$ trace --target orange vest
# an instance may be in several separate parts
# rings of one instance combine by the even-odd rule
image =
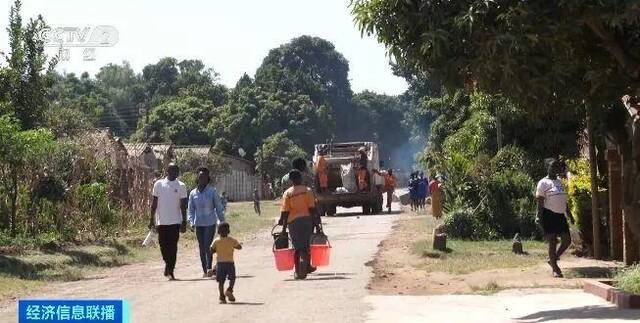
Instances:
[[[385,190],[388,191],[392,191],[395,189],[396,185],[396,180],[395,176],[388,174],[386,174],[385,177]]]
[[[319,183],[321,188],[327,188],[328,186],[327,165],[326,160],[324,156],[320,156],[318,160],[316,169],[317,169]]]
[[[283,193],[281,212],[289,212],[287,223],[291,223],[296,219],[301,217],[310,216],[310,209],[315,207],[315,196],[309,188],[303,185],[296,186],[292,186]]]
[[[364,190],[368,188],[368,184],[369,184],[367,180],[368,171],[365,169],[359,169],[357,172],[357,177],[358,187],[360,190]]]

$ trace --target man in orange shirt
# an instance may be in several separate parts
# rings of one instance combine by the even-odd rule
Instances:
[[[387,203],[386,205],[389,213],[391,213],[391,209],[392,197],[395,190],[397,184],[397,180],[395,176],[393,174],[393,169],[389,168],[387,171],[384,175],[385,181],[385,188],[384,188],[387,195]]]
[[[317,163],[316,164],[316,170],[318,178],[318,182],[321,193],[327,190],[328,186],[327,163],[323,154],[321,154],[318,159]]]
[[[297,170],[293,170],[289,172],[289,178],[294,185],[284,192],[282,200],[282,206],[279,224],[283,225],[283,233],[289,226],[289,233],[295,252],[295,279],[304,279],[308,273],[315,271],[315,268],[311,267],[310,262],[310,239],[315,225],[317,231],[320,231],[320,219],[316,213],[315,196],[309,187],[302,185],[302,174]]]

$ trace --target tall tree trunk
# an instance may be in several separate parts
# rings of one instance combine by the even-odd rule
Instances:
[[[594,132],[593,123],[592,109],[589,105],[587,108],[587,129],[588,135],[589,155],[590,171],[591,193],[592,218],[593,238],[593,255],[595,259],[600,259],[602,258],[600,242],[600,221],[599,212],[597,176],[597,160],[593,130]]]
[[[10,199],[11,208],[10,213],[10,233],[11,237],[16,237],[16,223],[17,203],[18,187],[18,183],[17,172],[14,171],[11,176],[12,176],[12,182],[11,186]]]
[[[503,147],[502,128],[502,123],[499,114],[496,114],[496,120],[497,140],[497,150],[499,151]]]
[[[623,259],[623,248],[624,244],[623,239],[623,217],[622,213],[623,199],[622,166],[620,152],[617,148],[612,145],[607,152],[609,187],[609,205],[610,215],[609,219],[610,239],[610,253],[611,259],[622,261]]]

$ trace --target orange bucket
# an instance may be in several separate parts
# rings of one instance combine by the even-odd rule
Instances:
[[[289,248],[283,249],[275,249],[274,245],[273,252],[275,260],[276,268],[279,271],[288,271],[293,269],[295,264],[294,261],[294,249]]]
[[[328,266],[330,263],[331,246],[327,240],[327,244],[312,244],[310,247],[311,261],[311,266],[316,267]]]

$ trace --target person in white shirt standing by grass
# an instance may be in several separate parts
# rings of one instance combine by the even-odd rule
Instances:
[[[549,165],[548,170],[548,175],[538,182],[536,190],[536,197],[538,201],[538,220],[542,227],[545,238],[548,244],[549,261],[548,262],[552,269],[553,276],[559,278],[563,277],[562,272],[558,265],[558,260],[571,244],[571,239],[567,217],[573,224],[574,220],[568,207],[567,198],[567,194],[563,187],[561,180],[558,177],[562,170],[560,163],[556,160],[552,160]],[[557,248],[558,237],[561,240],[560,246]]]
[[[187,220],[187,190],[185,184],[178,180],[179,170],[176,164],[172,163],[166,168],[167,177],[159,180],[154,183],[152,195],[153,195],[149,228],[155,228],[158,233],[158,240],[165,265],[164,276],[171,280],[175,280],[174,272],[176,263],[179,235],[186,232]]]

